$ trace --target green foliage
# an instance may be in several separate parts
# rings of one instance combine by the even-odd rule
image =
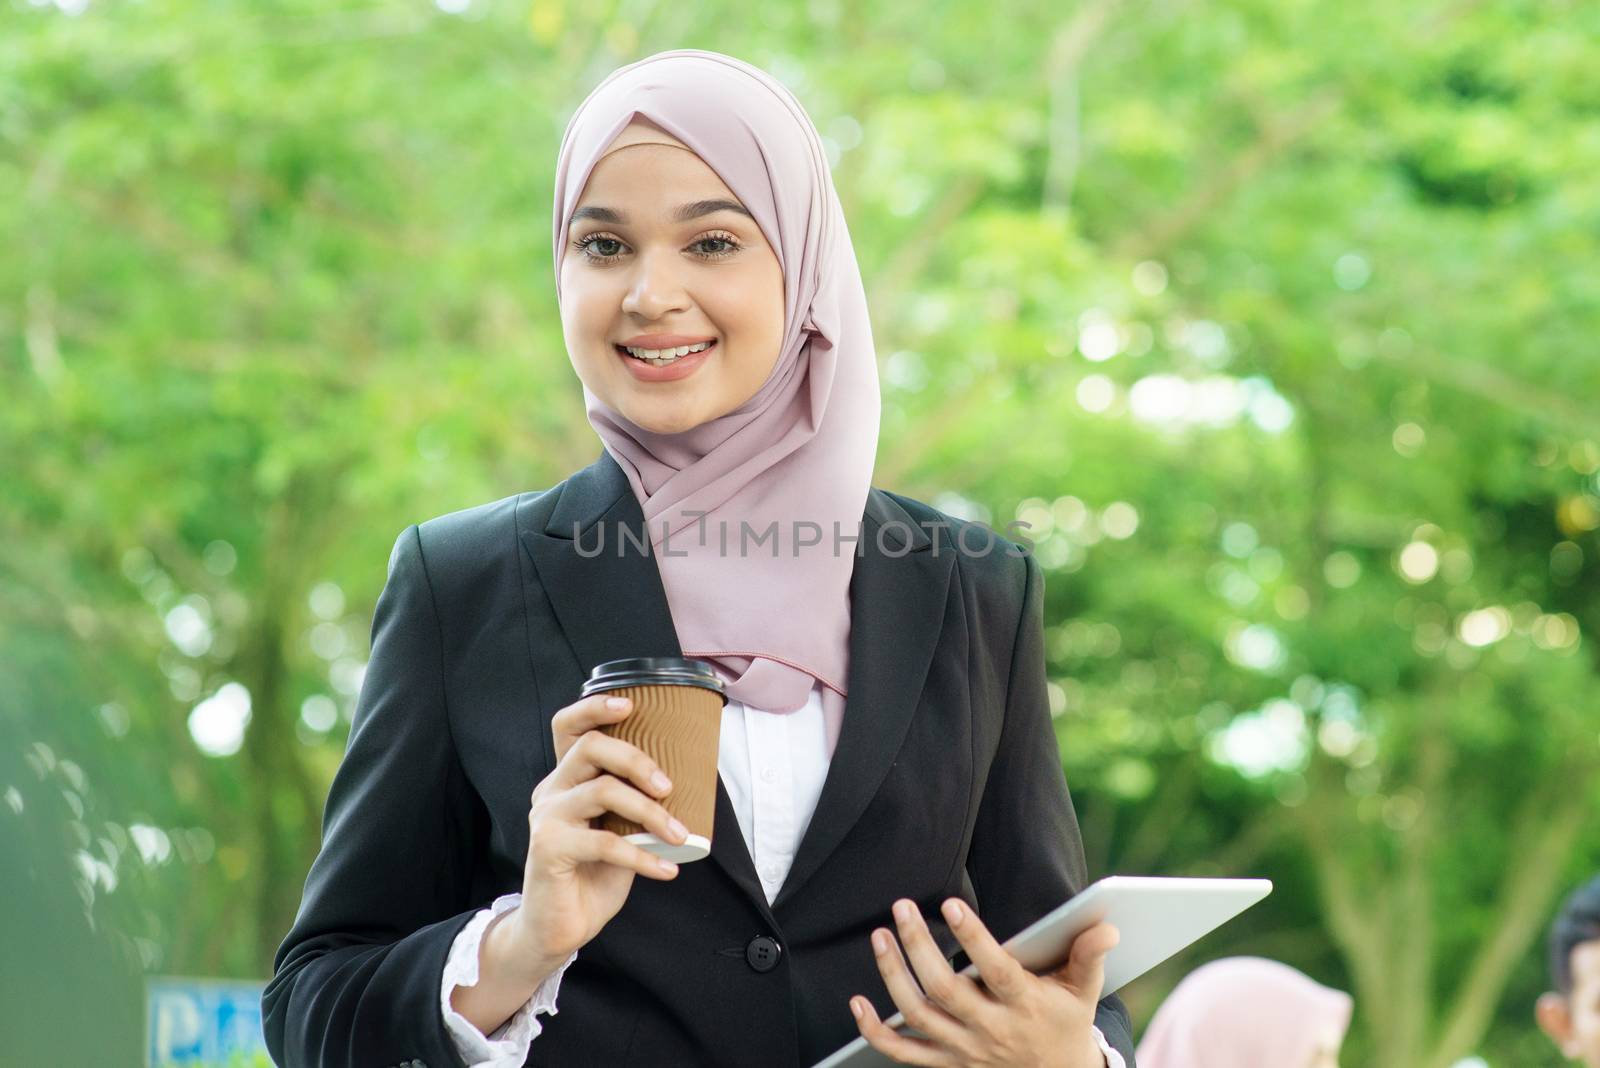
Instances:
[[[563,347],[548,263],[551,166],[565,121],[589,87],[613,67],[663,48],[715,47],[768,67],[796,89],[828,141],[873,305],[886,405],[876,482],[1002,527],[1021,518],[1045,566],[1057,730],[1095,871],[1270,874],[1279,891],[1256,911],[1127,991],[1142,1019],[1187,966],[1229,952],[1276,955],[1358,996],[1346,1064],[1438,1068],[1475,1051],[1496,1065],[1557,1063],[1529,1023],[1544,978],[1537,942],[1557,893],[1600,865],[1600,835],[1584,817],[1600,799],[1600,487],[1599,230],[1600,9],[1576,4],[1130,3],[779,5],[748,26],[720,6],[473,5],[460,17],[423,5],[96,3],[79,15],[14,0],[0,18],[0,431],[0,726],[16,741],[0,789],[19,792],[31,886],[71,879],[106,952],[151,971],[263,978],[294,913],[360,679],[370,614],[394,537],[409,522],[552,483],[598,454]],[[201,747],[206,723],[239,719],[248,693],[248,729]]]

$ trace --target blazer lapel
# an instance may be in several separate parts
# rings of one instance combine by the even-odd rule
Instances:
[[[851,623],[848,695],[840,735],[816,808],[787,877],[770,909],[779,908],[825,861],[865,811],[902,744],[918,702],[938,638],[955,551],[935,551],[926,531],[883,491],[873,488],[869,493],[850,589]],[[543,529],[523,529],[520,534],[584,677],[600,662],[628,657],[683,655],[639,505],[623,472],[606,450],[597,461],[567,479]],[[772,915],[728,796],[719,776],[711,858],[745,891],[766,916]],[[617,541],[620,529],[644,544],[642,552],[631,540]]]
[[[878,790],[903,743],[920,700],[941,631],[955,553],[948,545],[937,547],[911,515],[879,488],[869,490],[861,544],[850,583],[851,623],[846,703],[838,741],[814,812],[788,874],[772,904],[775,911],[791,899],[852,830]]]

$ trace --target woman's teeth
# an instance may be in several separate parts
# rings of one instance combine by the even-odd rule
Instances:
[[[643,349],[620,346],[631,356],[656,366],[662,366],[672,363],[687,354],[702,351],[710,347],[713,341],[690,346],[684,346],[671,349],[657,350]]]

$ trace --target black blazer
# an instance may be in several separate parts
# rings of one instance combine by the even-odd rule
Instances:
[[[850,587],[852,614],[847,712],[819,800],[785,883],[769,908],[724,787],[718,784],[712,854],[665,883],[637,877],[621,910],[571,964],[526,1064],[565,1068],[638,1064],[805,1068],[859,1035],[847,998],[863,993],[885,1018],[898,1010],[880,978],[868,937],[902,895],[918,902],[936,939],[959,970],[968,960],[937,909],[948,895],[965,899],[1002,942],[1086,885],[1084,854],[1051,723],[1046,684],[1040,566],[1018,545],[906,497],[871,489]],[[531,790],[555,767],[551,715],[574,700],[593,665],[614,658],[682,654],[654,557],[617,538],[620,523],[641,540],[644,516],[619,465],[604,450],[597,461],[546,492],[529,492],[406,527],[395,544],[374,616],[371,653],[346,750],[326,800],[322,844],[261,1002],[268,1049],[282,1068],[460,1067],[439,1007],[442,970],[451,942],[476,911],[523,884]],[[1133,1066],[1127,1010],[1114,996],[1101,1002],[1096,1023]]]

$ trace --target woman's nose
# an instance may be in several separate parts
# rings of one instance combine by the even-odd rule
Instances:
[[[657,318],[665,312],[686,307],[686,297],[684,288],[669,255],[656,255],[644,254],[639,257],[624,300],[623,310],[637,314],[645,318]]]

